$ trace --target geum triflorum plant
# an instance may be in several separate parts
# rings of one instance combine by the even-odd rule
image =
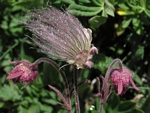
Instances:
[[[54,66],[60,73],[63,79],[63,83],[65,88],[65,96],[56,88],[50,85],[48,85],[51,89],[55,91],[62,100],[62,103],[58,102],[62,106],[67,109],[68,113],[72,113],[71,98],[71,92],[65,75],[61,69],[52,59],[64,61],[71,65],[72,63],[74,66],[73,73],[73,77],[74,83],[73,85],[75,100],[76,113],[80,113],[80,107],[78,95],[78,85],[77,81],[78,73],[78,69],[92,68],[93,64],[92,59],[95,52],[98,54],[98,49],[91,44],[92,38],[92,31],[88,28],[84,28],[78,20],[78,19],[73,16],[67,11],[60,11],[52,7],[47,8],[39,9],[31,11],[28,15],[27,21],[22,23],[34,34],[34,38],[31,38],[36,45],[38,46],[40,51],[48,56],[50,58],[40,58],[33,63],[26,60],[17,61],[9,62],[16,65],[14,69],[10,72],[7,78],[12,80],[15,82],[24,82],[26,83],[22,88],[26,87],[32,82],[36,79],[38,72],[38,64],[42,62],[47,62]],[[105,103],[110,95],[113,91],[113,89],[117,90],[118,94],[124,94],[127,90],[130,83],[137,90],[139,90],[135,85],[132,79],[132,74],[127,69],[123,67],[121,60],[115,59],[110,66],[107,71],[105,77],[101,76],[103,84],[101,89],[100,86],[100,80],[101,79],[97,78],[98,82],[98,92],[95,96],[100,97],[100,113],[102,113],[103,103]],[[112,68],[117,63],[119,64],[119,68]]]
[[[137,88],[136,86],[132,79],[132,74],[128,69],[124,67],[121,60],[120,59],[117,59],[113,60],[113,61],[108,68],[106,72],[105,77],[101,76],[102,80],[102,88],[100,88],[100,79],[101,78],[97,77],[98,91],[98,92],[95,96],[100,98],[100,113],[102,113],[103,109],[103,104],[106,102],[110,95],[113,91],[117,91],[118,95],[122,95],[122,94],[126,93],[126,92],[128,89],[130,85],[131,84],[135,90],[139,90],[138,86]],[[118,67],[114,68],[115,63],[116,64],[118,64]]]
[[[73,64],[74,66],[74,89],[76,112],[79,113],[80,111],[78,95],[77,88],[77,69],[81,69],[90,68],[93,66],[93,62],[91,60],[95,51],[98,55],[98,50],[92,43],[91,45],[92,37],[92,31],[88,28],[84,28],[78,20],[78,19],[73,16],[67,11],[60,11],[52,7],[48,7],[50,8],[46,8],[34,10],[29,13],[27,17],[28,17],[26,22],[22,23],[34,34],[34,38],[31,38],[36,45],[38,46],[40,51],[45,54],[50,58],[65,61],[69,64]],[[71,111],[70,96],[70,92],[66,78],[64,74],[61,70],[58,65],[51,60],[47,58],[41,58],[39,59],[33,63],[31,63],[25,60],[18,61],[14,61],[13,65],[14,64],[16,64],[16,67],[10,72],[8,77],[7,78],[7,79],[11,79],[16,82],[26,82],[27,84],[21,88],[24,88],[36,79],[37,73],[35,76],[34,74],[33,67],[37,67],[39,63],[43,62],[47,62],[51,64],[56,67],[61,74],[63,78],[64,82],[64,86],[66,90],[66,98],[62,95],[60,91],[54,87],[50,85],[48,86],[52,89],[58,94],[61,99],[62,99],[63,103],[58,103],[60,104],[68,110],[68,113],[72,112]]]

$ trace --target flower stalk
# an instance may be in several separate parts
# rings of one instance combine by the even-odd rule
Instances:
[[[70,92],[68,83],[66,77],[64,73],[56,63],[52,60],[48,58],[40,58],[34,62],[33,65],[37,65],[42,62],[45,62],[50,64],[54,66],[59,72],[63,79],[63,82],[65,89],[66,96],[68,104],[71,105],[70,98]]]
[[[108,68],[106,72],[105,77],[108,82],[111,71],[112,73],[113,67],[117,62],[119,65],[119,67],[121,71],[123,67],[122,62],[121,60],[117,58],[118,59],[113,60],[113,61]]]
[[[68,111],[68,113],[71,113],[71,107],[70,92],[69,87],[66,77],[64,73],[60,68],[53,60],[46,58],[41,58],[39,59],[33,63],[36,64],[36,65],[42,62],[50,63],[52,65],[58,70],[63,79],[63,83],[65,88],[66,100],[65,99],[59,91],[59,90],[50,85],[48,86],[53,90],[54,90],[63,101],[64,102],[64,106],[62,103],[61,105],[65,107],[63,108],[66,108]],[[66,102],[67,100],[67,104]]]
[[[74,91],[75,101],[76,113],[80,113],[80,106],[78,92],[78,85],[77,81],[78,75],[78,70],[75,65],[73,71],[73,75],[74,79],[73,77],[74,82],[73,83]]]

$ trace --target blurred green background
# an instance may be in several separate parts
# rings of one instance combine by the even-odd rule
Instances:
[[[115,93],[113,93],[104,105],[104,113],[149,113],[150,109],[150,60],[150,0],[0,0],[0,113],[68,113],[61,106],[57,104],[57,101],[61,102],[61,99],[53,91],[49,89],[47,85],[50,84],[56,87],[64,93],[62,79],[54,67],[45,63],[39,65],[39,74],[37,80],[29,86],[22,90],[20,89],[23,84],[16,84],[11,81],[6,80],[6,77],[13,66],[9,64],[8,60],[17,60],[26,59],[32,62],[41,57],[46,57],[37,51],[35,44],[26,36],[33,36],[24,26],[20,24],[25,18],[26,13],[35,8],[39,8],[53,6],[59,9],[66,9],[80,20],[84,27],[92,28],[93,33],[93,39],[92,43],[99,49],[99,54],[94,57],[93,61],[95,64],[93,68],[80,71],[78,81],[80,82],[86,80],[87,78],[88,82],[79,87],[79,93],[81,109],[81,113],[98,113],[99,107],[99,99],[95,98],[94,95],[97,91],[96,85],[94,82],[95,78],[100,75],[104,75],[108,67],[114,58],[119,58],[123,61],[124,65],[130,69],[133,73],[133,79],[140,89],[139,93],[132,88],[131,86],[125,95],[119,96]],[[72,79],[71,66],[68,66],[63,69],[66,74],[70,87],[72,87]],[[55,61],[61,66],[66,63]],[[72,106],[74,106],[74,100],[72,97]]]

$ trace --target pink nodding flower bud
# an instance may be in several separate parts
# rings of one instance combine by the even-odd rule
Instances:
[[[126,91],[128,90],[130,83],[132,85],[135,90],[139,90],[138,86],[137,88],[132,79],[132,74],[128,69],[124,68],[121,69],[114,69],[111,74],[111,79],[113,83],[113,84],[115,87],[118,93],[118,95],[120,95],[126,93]]]
[[[35,81],[36,78],[38,74],[37,66],[33,65],[32,64],[32,63],[26,60],[23,60],[19,61],[15,61],[11,62],[10,60],[10,63],[16,65],[13,70],[12,69],[7,77],[8,80],[13,80],[15,82],[23,82],[27,83],[26,85],[21,88],[24,88],[32,82]]]
[[[29,17],[30,17],[27,21],[23,23],[35,36],[35,38],[31,38],[37,46],[39,46],[41,52],[45,54],[49,57],[53,59],[61,60],[62,61],[66,61],[67,63],[76,65],[78,69],[90,68],[94,65],[93,64],[91,60],[95,52],[98,53],[98,49],[91,44],[92,38],[92,33],[91,29],[83,27],[77,18],[76,18],[67,11],[60,11],[52,7],[47,8],[39,9],[34,10],[29,13]]]

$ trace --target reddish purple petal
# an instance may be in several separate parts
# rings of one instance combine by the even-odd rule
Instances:
[[[131,78],[130,81],[130,82],[132,86],[133,86],[135,90],[139,90],[139,89],[135,84]]]
[[[123,88],[123,86],[122,81],[118,81],[118,95],[122,94]]]
[[[111,74],[111,79],[113,83],[117,89],[116,89],[118,92],[118,94],[124,94],[127,90],[130,84],[137,90],[139,90],[139,88],[137,88],[132,79],[132,74],[128,69],[124,68],[120,69],[122,70],[118,69],[114,69]]]
[[[10,72],[8,77],[7,75],[7,79],[13,79],[18,77],[22,75],[23,73],[23,71],[21,71],[16,73],[12,73]]]

